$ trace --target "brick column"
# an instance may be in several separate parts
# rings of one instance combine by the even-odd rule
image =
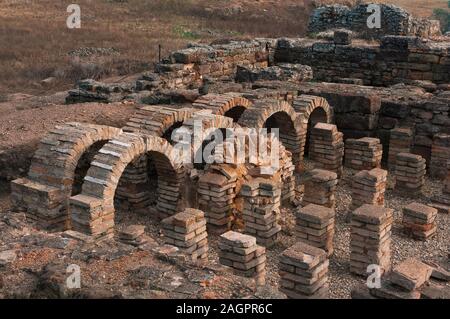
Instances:
[[[431,204],[434,208],[438,209],[438,212],[443,213],[450,214],[450,161],[448,161],[447,164],[447,177],[442,189],[442,193],[437,195],[432,198],[432,204]]]
[[[261,179],[257,179],[243,184],[241,190],[241,195],[244,199],[244,204],[243,217],[245,224],[244,232],[256,237],[257,243],[266,247],[271,247],[276,241],[281,230],[281,226],[279,225],[280,211],[280,200],[281,190],[279,186],[269,180]]]
[[[388,165],[390,169],[395,169],[396,157],[398,153],[408,153],[411,151],[411,147],[413,143],[413,133],[412,129],[406,128],[396,128],[390,131],[389,149],[388,160]]]
[[[265,268],[266,264],[266,248],[256,244],[256,238],[251,236],[232,231],[229,231],[219,237],[219,261],[221,264],[232,268],[235,274],[240,276],[254,278],[257,285],[264,285],[266,272]]]
[[[351,248],[350,261],[350,271],[358,275],[367,276],[367,267],[373,264],[378,265],[381,269],[382,273],[390,271],[391,265],[391,231],[393,220],[393,210],[391,209],[378,206],[366,204],[352,212],[350,250]]]
[[[323,299],[328,298],[329,293],[328,276],[328,271],[329,261],[324,250],[299,242],[294,245],[283,252],[280,258],[280,263],[279,267],[280,279],[279,290],[285,294],[291,299]]]
[[[336,173],[329,171],[319,169],[315,169],[310,172],[308,177],[305,183],[305,189],[303,199],[303,206],[310,204],[322,205],[333,209],[334,211],[335,205],[335,192],[338,182]]]
[[[234,207],[234,200],[236,196],[236,178],[232,178],[230,179],[221,174],[208,172],[199,178],[198,189],[199,197],[198,201],[200,209],[204,211],[208,225],[208,230],[216,234],[221,234],[228,230],[229,225]]]
[[[399,153],[396,158],[395,175],[396,184],[395,185],[395,190],[406,195],[417,195],[421,193],[424,184],[424,180],[426,172],[426,161],[420,155],[416,155],[408,153]]]
[[[347,139],[345,143],[345,166],[357,170],[368,170],[381,167],[381,162],[383,153],[383,149],[379,139],[375,138],[366,137],[359,139]]]
[[[437,209],[418,203],[414,202],[403,208],[403,230],[405,234],[414,238],[415,239],[424,241],[429,238],[433,236],[436,232],[437,228],[436,223],[436,218],[438,213]]]
[[[431,154],[431,159],[429,167],[429,172],[431,176],[436,178],[443,179],[447,178],[447,167],[442,163],[446,163],[450,158],[450,134],[436,134],[433,139]]]
[[[309,155],[310,159],[315,162],[315,168],[325,169],[337,173],[339,178],[342,174],[342,162],[344,154],[344,150],[343,133],[338,131],[336,125],[323,123],[319,123],[312,129]]]
[[[162,229],[164,236],[165,243],[171,245],[178,247],[183,252],[187,254],[193,261],[200,260],[204,260],[207,258],[208,250],[208,241],[206,229],[206,223],[205,214],[201,211],[196,209],[188,208],[182,212],[167,218],[162,221]]]
[[[350,207],[350,212],[360,207],[364,204],[368,204],[375,205],[384,206],[384,196],[386,188],[387,182],[387,178],[388,172],[385,170],[376,168],[369,171],[365,170],[359,172],[353,176],[352,183],[352,201]]]
[[[335,232],[335,214],[334,210],[326,207],[313,204],[297,209],[296,214],[296,221],[295,234],[298,240],[312,246],[325,250],[328,256],[331,256],[333,252],[333,240]]]

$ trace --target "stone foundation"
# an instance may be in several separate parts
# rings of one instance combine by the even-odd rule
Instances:
[[[441,213],[443,213],[450,214],[450,161],[448,161],[447,164],[447,177],[444,183],[441,194],[437,195],[432,198],[432,202],[431,206],[437,209]]]

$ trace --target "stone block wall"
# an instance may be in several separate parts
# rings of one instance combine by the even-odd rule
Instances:
[[[373,11],[368,11],[368,4],[361,4],[351,8],[339,4],[337,5],[330,5],[317,8],[312,14],[310,20],[308,28],[309,33],[315,33],[337,28],[343,28],[358,32],[359,36],[366,38],[378,38],[386,34],[393,35],[412,35],[424,37],[428,37],[441,34],[439,21],[418,18],[414,17],[409,13],[403,9],[391,4],[379,4],[381,16],[381,28],[376,28],[370,29],[367,25],[367,19],[371,16]]]
[[[450,42],[435,42],[417,37],[399,36],[384,36],[381,41],[381,45],[365,44],[337,45],[333,42],[328,42],[324,40],[300,39],[278,39],[275,55],[275,63],[299,63],[312,66],[314,74],[314,79],[318,81],[325,81],[338,82],[343,78],[361,79],[365,85],[384,86],[414,80],[427,80],[436,83],[449,83],[450,61],[449,54]]]

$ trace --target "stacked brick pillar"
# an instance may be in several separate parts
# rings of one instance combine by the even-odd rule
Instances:
[[[383,149],[379,139],[375,138],[366,137],[359,139],[347,139],[345,143],[345,166],[357,170],[370,170],[374,168],[380,168],[382,159]]]
[[[198,197],[199,208],[205,212],[209,231],[218,234],[224,233],[228,229],[232,216],[232,212],[234,208],[234,199],[236,196],[236,177],[228,177],[219,173],[208,172],[199,178],[198,189],[199,199]]]
[[[240,276],[254,278],[258,286],[259,285],[264,285],[266,272],[265,268],[266,264],[266,247],[258,246],[256,242],[256,238],[251,236],[232,231],[230,231],[220,235],[218,244],[220,250],[219,251],[219,261],[221,264],[232,268],[235,274]]]
[[[441,213],[443,213],[450,214],[450,159],[447,163],[447,177],[445,181],[442,189],[442,193],[437,195],[433,197],[431,205],[435,208]]]
[[[176,246],[183,252],[187,254],[193,261],[204,260],[207,258],[208,248],[208,242],[206,228],[206,220],[203,212],[197,209],[187,208],[182,212],[167,218],[162,221],[162,227],[165,243]]]
[[[335,199],[335,193],[338,182],[338,177],[336,173],[329,171],[319,169],[315,169],[310,172],[305,182],[305,188],[303,200],[303,206],[310,204],[314,204],[328,207],[334,209],[336,200]]]
[[[280,205],[281,189],[277,184],[269,180],[263,179],[256,179],[242,185],[241,191],[241,195],[244,199],[244,204],[243,217],[245,225],[244,232],[257,238],[257,243],[266,247],[271,247],[276,241],[281,230],[281,226],[279,225],[280,211]]]
[[[280,258],[280,263],[279,267],[280,279],[279,290],[285,294],[291,299],[324,299],[329,297],[328,273],[329,261],[327,258],[327,254],[324,250],[299,242],[294,245],[283,252]]]
[[[388,272],[391,267],[391,231],[393,220],[393,210],[379,206],[365,204],[353,212],[351,221],[350,260],[350,271],[358,275],[367,276],[367,267],[370,265],[378,265],[381,269],[382,273]]]
[[[367,204],[383,206],[385,201],[384,198],[387,182],[387,178],[388,172],[382,169],[376,168],[369,171],[365,170],[359,172],[353,176],[352,181],[352,200],[350,208],[350,212],[360,207],[364,204]]]
[[[443,179],[447,177],[447,166],[442,164],[446,163],[450,158],[450,134],[438,134],[434,136],[433,141],[431,154],[431,158],[429,168],[429,172],[431,176],[436,178]]]
[[[407,195],[416,195],[420,194],[425,181],[426,167],[426,160],[419,155],[416,155],[408,153],[399,153],[396,158],[395,173],[395,177],[396,181],[395,190],[400,193]]]
[[[414,238],[415,239],[424,241],[431,237],[435,234],[437,229],[436,220],[438,212],[437,209],[418,203],[414,202],[403,208],[403,230],[405,234]]]
[[[395,167],[397,153],[408,153],[411,151],[411,147],[413,143],[413,131],[409,128],[396,128],[390,131],[390,137],[389,145],[388,164],[390,169],[396,168]]]
[[[298,240],[312,246],[325,250],[328,256],[331,256],[333,252],[333,241],[335,230],[335,213],[333,209],[313,204],[297,209],[296,214],[296,221],[295,234]]]
[[[337,173],[339,178],[342,174],[342,164],[344,153],[343,133],[338,131],[336,125],[322,123],[318,123],[312,130],[309,154],[311,160],[315,162],[315,168],[325,169]]]

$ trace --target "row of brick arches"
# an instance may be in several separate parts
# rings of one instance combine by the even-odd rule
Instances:
[[[193,120],[200,120],[204,128],[223,130],[240,127],[279,129],[281,142],[286,150],[292,154],[292,162],[297,166],[302,160],[308,133],[308,126],[313,122],[330,122],[332,112],[326,100],[317,97],[301,96],[295,98],[293,104],[278,100],[263,100],[251,101],[234,94],[203,96],[189,108],[175,108],[171,106],[142,106],[123,129],[91,124],[69,123],[55,127],[42,141],[34,157],[27,177],[12,182],[12,202],[16,209],[23,210],[45,228],[53,230],[73,229],[99,237],[108,236],[114,232],[115,199],[122,197],[139,203],[139,196],[143,196],[141,203],[148,204],[148,183],[153,180],[155,189],[153,196],[157,211],[163,216],[171,215],[190,204],[186,197],[186,172],[194,167],[184,164],[179,150],[173,146],[172,133],[178,129],[193,133]],[[202,149],[191,149],[193,157]]]

